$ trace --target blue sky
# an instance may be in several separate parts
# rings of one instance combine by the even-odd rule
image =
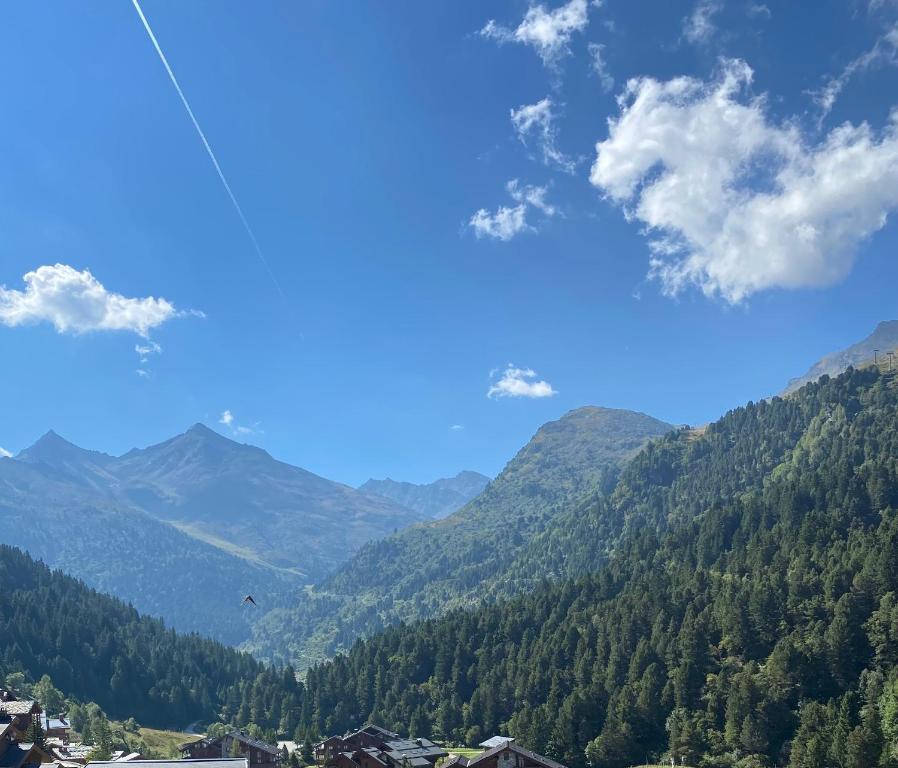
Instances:
[[[356,485],[370,476],[425,481],[470,467],[494,475],[540,424],[585,403],[637,409],[673,422],[705,423],[732,407],[776,392],[822,354],[865,337],[880,320],[894,318],[898,140],[890,113],[898,106],[898,5],[891,0],[818,2],[527,2],[263,3],[143,0],[142,7],[277,278],[266,272],[130,2],[6,3],[0,40],[5,101],[0,188],[0,347],[2,355],[0,446],[15,453],[51,427],[80,445],[116,453],[162,440],[200,421],[323,475]]]

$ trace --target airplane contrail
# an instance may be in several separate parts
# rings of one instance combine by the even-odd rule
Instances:
[[[196,117],[149,23],[142,10],[138,0],[132,0],[133,5],[174,87],[193,125],[201,140],[223,186],[233,205],[250,239],[258,257],[268,272],[275,286],[285,301],[286,297],[274,272],[264,255],[256,237],[245,215],[224,174],[207,138]]]

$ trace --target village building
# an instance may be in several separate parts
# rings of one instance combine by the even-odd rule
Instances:
[[[481,754],[471,758],[460,756],[454,756],[440,768],[565,768],[567,767],[551,759],[522,748],[515,744],[513,739],[506,737],[495,737],[484,742],[480,746],[488,745]]]
[[[48,740],[52,739],[57,740],[64,745],[68,745],[71,729],[71,724],[61,715],[55,718],[51,717],[44,713],[41,717],[41,725],[45,736]]]
[[[0,724],[0,768],[34,768],[44,763],[50,763],[54,759],[52,755],[36,744],[28,742],[24,742],[19,739],[17,727],[11,722]]]
[[[128,761],[129,768],[249,768],[248,758],[235,758],[193,759],[135,759]],[[86,764],[92,768],[121,768],[120,761],[111,760],[107,761],[91,761]]]
[[[428,768],[433,768],[438,760],[447,756],[449,752],[426,738],[404,739],[398,734],[375,725],[366,725],[365,727],[340,737],[332,736],[315,745],[315,755],[318,762],[338,768]]]
[[[280,753],[277,747],[251,737],[239,730],[235,730],[218,737],[209,737],[180,745],[179,750],[184,760],[204,760],[233,757],[237,754],[247,760],[249,768],[278,768],[280,761]]]
[[[34,700],[20,700],[14,697],[7,691],[3,691],[4,696],[0,701],[0,729],[5,725],[12,726],[12,734],[16,740],[22,740],[32,720],[39,718],[42,712],[40,705]]]

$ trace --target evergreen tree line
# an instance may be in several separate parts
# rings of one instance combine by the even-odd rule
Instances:
[[[711,767],[869,768],[898,766],[898,393],[893,379],[865,369],[809,385],[794,396],[740,407],[703,431],[683,430],[648,447],[625,471],[611,496],[573,509],[567,531],[559,525],[519,562],[518,579],[530,579],[531,595],[471,611],[457,610],[441,618],[389,629],[308,672],[304,724],[311,732],[336,733],[368,719],[415,735],[471,744],[495,733],[509,733],[523,745],[575,767],[618,768],[661,758]],[[536,580],[553,572],[583,572],[580,578],[554,583]]]
[[[280,669],[267,666],[247,654],[195,634],[179,634],[157,619],[139,615],[134,607],[85,587],[84,583],[49,568],[17,549],[0,544],[0,638],[0,679],[17,674],[21,686],[49,676],[53,684],[77,701],[92,701],[113,719],[132,717],[148,726],[182,728],[190,722],[218,720],[237,726],[253,725],[276,733],[294,734],[301,718],[304,690],[291,667]]]

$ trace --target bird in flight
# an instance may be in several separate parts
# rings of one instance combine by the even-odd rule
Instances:
[[[252,595],[249,594],[244,597],[242,602],[241,605],[246,605],[244,604],[250,603],[254,606],[258,605],[257,604]]]

